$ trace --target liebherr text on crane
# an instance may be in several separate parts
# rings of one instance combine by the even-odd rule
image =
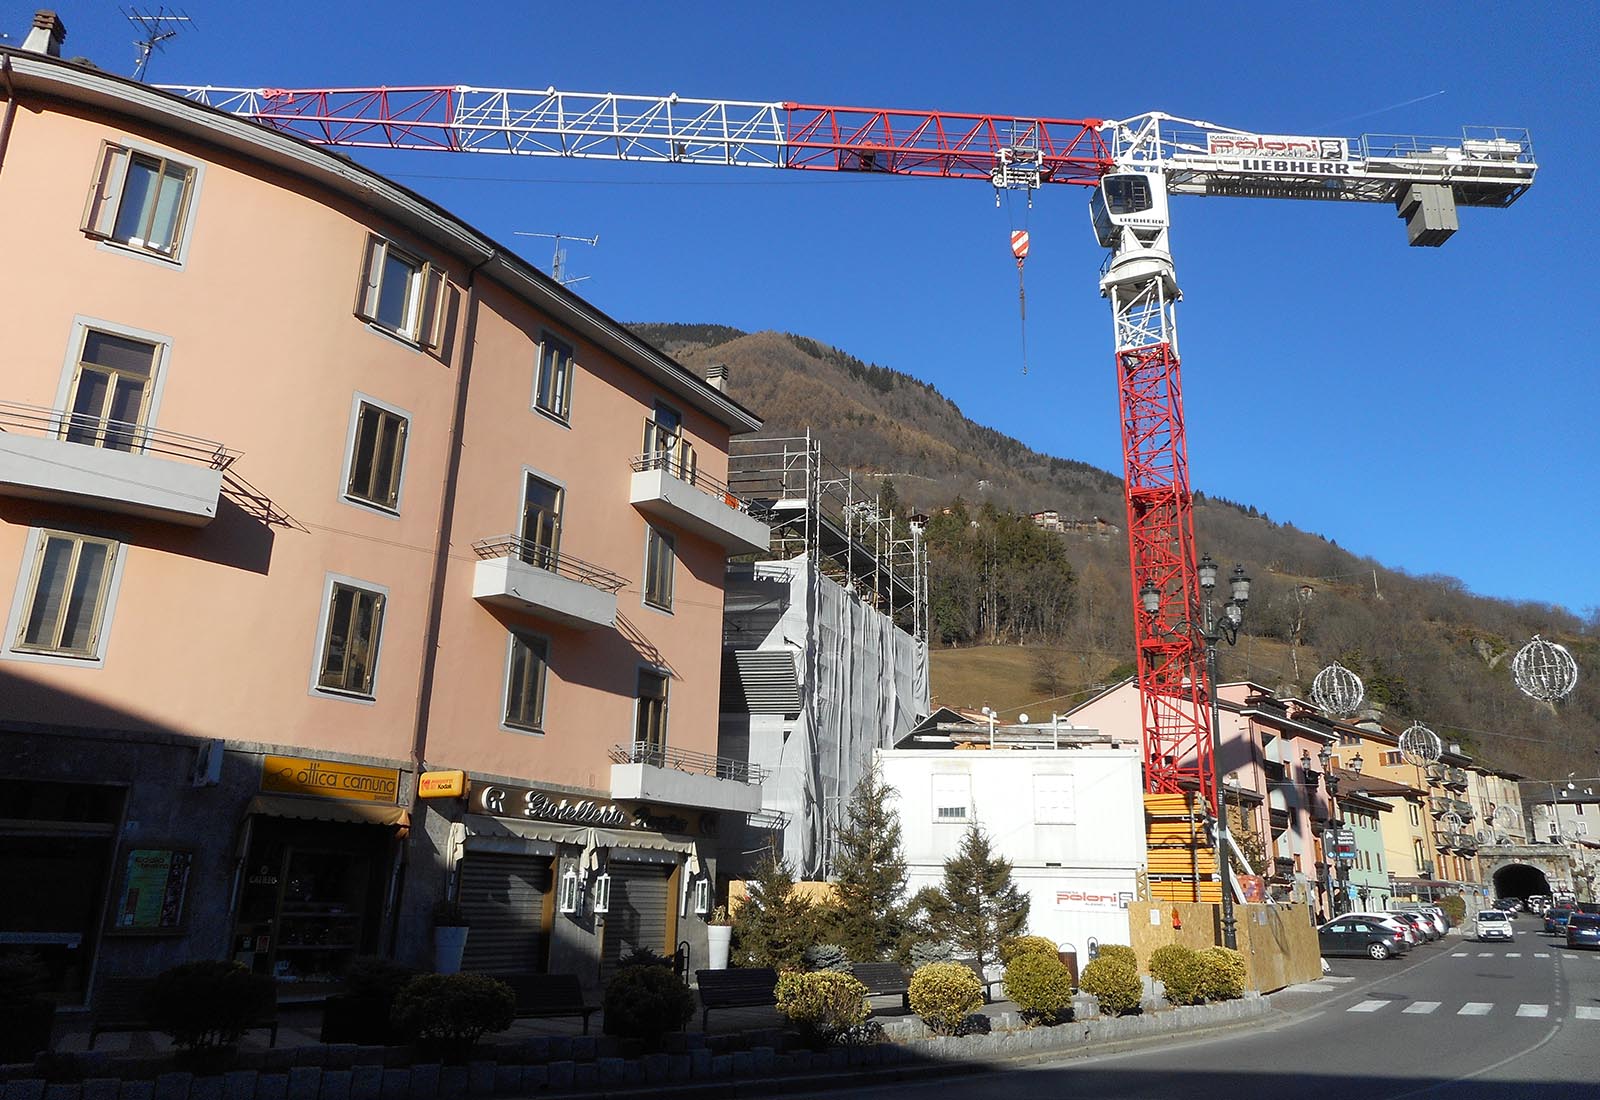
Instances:
[[[1378,203],[1396,208],[1412,246],[1439,246],[1458,229],[1458,207],[1509,207],[1532,185],[1537,168],[1527,131],[1498,128],[1465,129],[1458,139],[1373,135],[1352,137],[1261,134],[1153,112],[1122,120],[1040,118],[657,96],[433,86],[286,90],[175,86],[169,90],[315,144],[844,172],[984,180],[997,189],[1032,191],[1048,183],[1091,187],[1091,221],[1098,243],[1109,252],[1099,283],[1113,310],[1146,788],[1153,793],[1200,792],[1208,809],[1216,807],[1209,681],[1198,634],[1201,596],[1181,392],[1175,306],[1181,297],[1169,245],[1170,195],[1201,195]]]

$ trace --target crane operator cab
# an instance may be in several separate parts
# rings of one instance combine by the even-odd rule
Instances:
[[[1167,240],[1169,222],[1166,180],[1161,173],[1114,172],[1101,179],[1090,200],[1091,220],[1099,245],[1114,251],[1101,285],[1103,295],[1111,287],[1145,283],[1155,277],[1160,277],[1170,299],[1178,296]]]

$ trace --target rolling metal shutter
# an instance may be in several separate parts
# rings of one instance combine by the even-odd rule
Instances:
[[[463,971],[535,973],[544,971],[546,955],[542,926],[545,897],[551,887],[552,872],[550,856],[474,852],[467,855],[460,864],[459,900],[470,926],[462,964]]]
[[[618,960],[638,947],[644,947],[661,954],[671,954],[666,939],[668,908],[668,880],[674,869],[671,865],[623,862],[613,859],[609,866],[611,878],[611,899],[606,921],[602,952],[602,978],[607,981],[615,971]]]

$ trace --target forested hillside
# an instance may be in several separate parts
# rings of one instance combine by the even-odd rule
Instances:
[[[1045,455],[967,418],[930,384],[800,336],[772,332],[746,333],[720,325],[640,324],[634,331],[694,370],[726,364],[731,395],[766,418],[765,435],[792,435],[812,429],[833,461],[887,478],[898,507],[929,513],[935,645],[1011,644],[1035,647],[1026,695],[1046,702],[1070,697],[1131,670],[1131,601],[1120,476],[1065,457]],[[1243,562],[1254,581],[1243,638],[1221,656],[1223,679],[1245,678],[1305,696],[1316,671],[1335,659],[1359,672],[1393,716],[1422,721],[1481,758],[1530,776],[1595,774],[1600,761],[1600,614],[1474,596],[1452,577],[1408,575],[1402,563],[1379,563],[1344,550],[1334,540],[1261,515],[1252,507],[1196,494],[1195,525],[1201,542],[1221,563]],[[1511,683],[1510,655],[1536,633],[1572,648],[1582,670],[1575,695],[1554,709],[1528,700]],[[1049,535],[1032,526],[1028,512],[1056,509],[1076,529]],[[944,695],[936,675],[934,692],[945,703],[981,702]],[[1020,686],[1012,684],[997,696],[1014,699]]]

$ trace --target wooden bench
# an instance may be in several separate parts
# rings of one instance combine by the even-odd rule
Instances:
[[[897,963],[890,962],[854,963],[851,968],[852,975],[866,987],[869,996],[900,996],[904,1010],[909,1011],[909,978],[904,967]]]
[[[150,1017],[149,1002],[155,979],[114,977],[105,979],[93,1001],[88,1049],[93,1050],[99,1034],[106,1032],[135,1032],[160,1030]],[[270,1029],[270,1046],[275,1046],[278,1033],[277,1007],[275,1002],[264,1016],[246,1025],[246,1030]]]
[[[488,976],[505,983],[513,989],[516,999],[516,1018],[547,1018],[577,1016],[582,1018],[584,1035],[589,1033],[590,1016],[600,1008],[586,1004],[582,988],[576,974],[493,974]]]
[[[702,1031],[706,1026],[706,1021],[711,1009],[749,1007],[774,1007],[776,1003],[775,987],[778,980],[777,972],[770,968],[733,968],[722,970],[697,970],[696,975],[702,1007]]]

